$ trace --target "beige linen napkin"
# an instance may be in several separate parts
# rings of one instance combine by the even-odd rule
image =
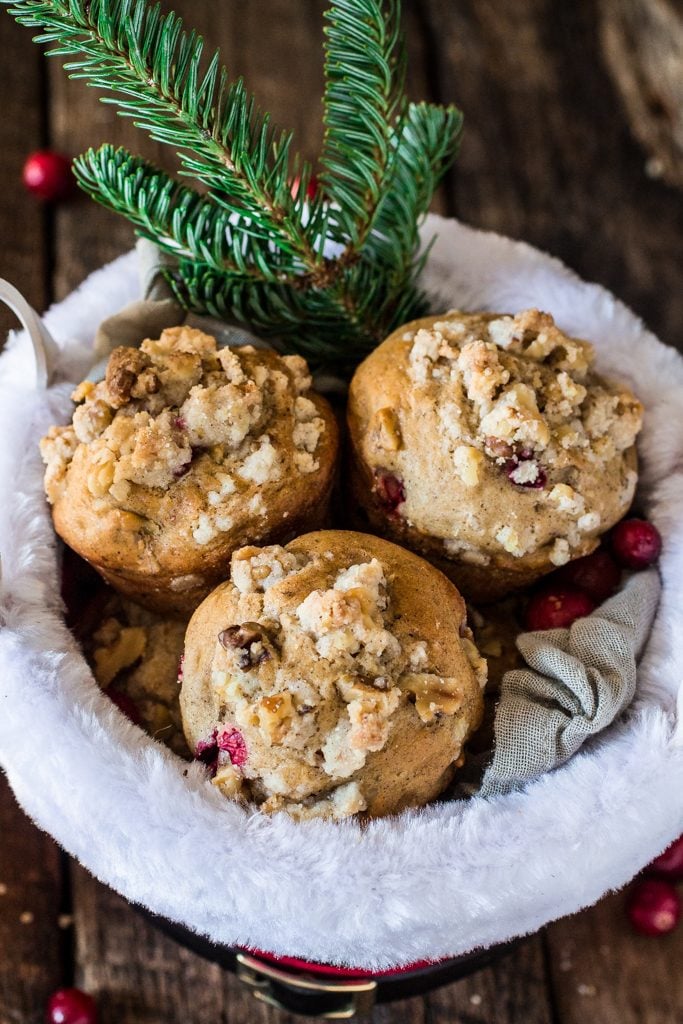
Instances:
[[[588,740],[609,726],[632,702],[636,687],[636,663],[650,631],[659,599],[660,583],[656,570],[651,569],[631,576],[623,589],[588,616],[575,622],[571,628],[526,633],[519,636],[516,644],[528,667],[507,672],[504,677],[494,723],[495,745],[492,760],[485,772],[479,793],[486,796],[506,793],[564,763]]]

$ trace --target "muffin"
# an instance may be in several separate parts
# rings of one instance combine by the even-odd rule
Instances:
[[[285,811],[296,818],[388,815],[433,799],[448,785],[462,759],[463,744],[480,723],[487,666],[477,651],[466,623],[464,602],[452,583],[421,558],[379,538],[348,531],[319,531],[298,538],[285,546],[247,547],[233,553],[230,580],[220,585],[195,612],[187,630],[180,703],[188,746],[216,772],[212,782],[227,796],[257,803],[264,812]]]
[[[163,618],[113,594],[104,606],[99,625],[83,639],[84,652],[98,684],[127,715],[150,734],[182,757],[190,757],[183,735],[179,706],[181,661],[186,625],[183,621]]]
[[[57,533],[121,593],[152,609],[182,614],[191,612],[220,580],[227,578],[230,554],[247,543],[280,541],[324,524],[334,474],[338,440],[336,421],[326,401],[311,391],[311,379],[304,359],[254,347],[218,348],[214,338],[193,328],[179,327],[166,329],[158,340],[145,340],[139,348],[118,347],[110,355],[104,381],[84,381],[72,395],[79,404],[69,425],[52,428],[40,444],[46,466],[45,485]]]
[[[641,425],[642,406],[628,389],[607,382],[593,370],[593,346],[560,331],[550,315],[531,308],[515,315],[449,313],[415,321],[397,330],[360,365],[351,383],[348,411],[351,448],[350,490],[353,523],[399,542],[427,557],[453,580],[469,601],[489,601],[529,584],[556,567],[594,550],[601,535],[623,516],[631,503],[637,481],[635,439]]]

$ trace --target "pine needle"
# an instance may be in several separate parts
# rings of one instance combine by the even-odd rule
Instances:
[[[443,174],[456,155],[463,119],[455,107],[407,103],[404,87],[406,61],[399,0],[332,0],[325,16],[324,144],[320,159],[320,183],[314,198],[307,196],[313,168],[293,151],[292,134],[275,127],[239,78],[232,80],[216,52],[206,56],[203,40],[173,13],[162,15],[159,5],[145,0],[0,0],[19,22],[39,31],[35,41],[49,46],[48,54],[64,58],[67,73],[105,92],[104,99],[158,142],[171,146],[178,155],[183,183],[122,149],[106,145],[77,157],[73,169],[82,188],[98,202],[129,219],[136,231],[176,259],[167,277],[180,301],[192,310],[242,321],[317,365],[348,371],[393,328],[426,310],[420,287],[419,227]]]

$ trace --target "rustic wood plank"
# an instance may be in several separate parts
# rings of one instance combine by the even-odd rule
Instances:
[[[507,956],[495,962],[490,966],[454,984],[426,996],[429,1024],[525,1024],[553,1024],[553,1013],[549,999],[546,970],[541,938],[537,936],[520,944]]]
[[[155,929],[122,899],[98,883],[81,868],[74,866],[72,877],[76,920],[76,939],[77,983],[96,998],[100,1015],[100,1024],[167,1024],[223,1021],[225,981],[221,970],[178,946]]]
[[[37,1024],[43,1020],[44,1003],[48,995],[62,980],[63,931],[59,927],[62,892],[59,850],[53,842],[33,827],[18,807],[5,778],[0,774],[0,987],[0,1024]],[[4,12],[0,12],[0,51],[6,56],[0,64],[0,92],[4,111],[0,126],[0,239],[0,275],[16,285],[39,311],[46,305],[49,296],[47,270],[50,260],[48,222],[50,212],[26,192],[20,179],[25,156],[45,143],[42,104],[44,69],[41,56],[27,33]],[[0,348],[4,343],[7,330],[19,324],[3,305],[0,309]]]
[[[620,893],[608,898],[584,913],[557,922],[546,930],[554,994],[561,1024],[584,1024],[588,1019],[593,1024],[674,1024],[682,1019],[683,1011],[683,927],[662,938],[653,939],[637,935],[632,930],[624,913],[624,894]]]
[[[675,345],[681,343],[680,324],[683,318],[683,292],[680,287],[680,269],[683,258],[683,200],[680,194],[646,175],[646,156],[625,128],[623,108],[606,67],[599,41],[597,4],[592,0],[557,5],[550,0],[499,0],[494,5],[467,0],[455,4],[440,0],[424,0],[424,16],[431,33],[440,100],[457,100],[466,114],[466,129],[461,157],[447,184],[451,211],[470,223],[524,239],[559,256],[583,276],[604,284],[632,306],[663,339]]]
[[[41,147],[44,141],[42,118],[42,83],[44,70],[41,56],[27,32],[2,11],[0,15],[0,52],[5,55],[0,64],[0,95],[2,99],[3,115],[0,127],[0,180],[3,184],[0,199],[0,275],[15,285],[37,309],[42,310],[48,299],[46,284],[49,255],[47,247],[47,209],[24,190],[21,179],[23,163],[30,152]],[[4,342],[7,331],[19,324],[3,304],[0,308],[0,348]]]
[[[4,775],[0,774],[0,930],[0,1024],[42,1024],[46,998],[62,981],[64,931],[59,926],[61,903],[61,878],[59,849],[47,836],[36,829],[18,807]]]
[[[600,0],[601,20],[601,40],[607,64],[622,99],[632,132],[650,156],[649,167],[653,175],[660,176],[674,185],[683,186],[683,8],[678,0]]]
[[[232,974],[210,964],[164,935],[119,897],[98,883],[83,870],[74,867],[74,900],[78,913],[76,957],[79,964],[78,983],[96,997],[101,1024],[206,1024],[294,1024],[301,1019],[257,1002]],[[424,1000],[412,999],[390,1006],[376,1008],[371,1019],[378,1024],[426,1024]]]

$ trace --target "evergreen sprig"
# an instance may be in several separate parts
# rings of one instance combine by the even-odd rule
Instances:
[[[455,107],[408,103],[404,94],[405,46],[400,27],[400,0],[331,0],[325,31],[324,143],[320,159],[320,185],[314,199],[307,195],[313,169],[293,151],[291,133],[277,130],[239,79],[231,81],[217,54],[205,56],[203,40],[173,13],[162,15],[158,4],[143,0],[1,0],[20,23],[41,30],[35,41],[51,45],[50,54],[65,57],[69,74],[107,92],[104,98],[158,141],[172,146],[179,155],[181,176],[193,179],[200,189],[177,181],[142,159],[107,145],[79,156],[73,165],[80,184],[95,200],[130,219],[136,231],[176,258],[168,277],[180,301],[193,310],[247,322],[257,331],[279,338],[285,348],[306,354],[313,363],[348,369],[392,328],[425,310],[425,301],[419,289],[419,225],[440,179],[456,153],[463,119]]]

